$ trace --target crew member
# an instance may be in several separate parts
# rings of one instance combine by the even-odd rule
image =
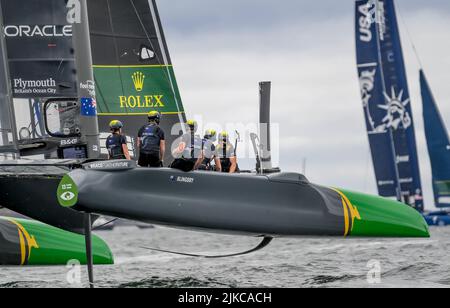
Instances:
[[[189,172],[195,170],[199,168],[203,160],[203,152],[202,148],[203,142],[202,138],[196,134],[198,127],[198,123],[194,120],[190,120],[186,122],[186,133],[181,137],[179,142],[173,153],[172,153],[175,159],[171,165],[171,168],[180,170],[185,172]]]
[[[108,159],[113,160],[124,159],[131,160],[130,154],[128,149],[126,136],[122,134],[122,130],[124,126],[123,123],[117,120],[114,120],[110,122],[111,135],[107,138],[106,143],[106,147],[108,151]]]
[[[158,111],[153,111],[148,114],[149,123],[141,128],[138,133],[138,139],[137,143],[139,154],[139,159],[138,164],[142,167],[149,167],[154,168],[163,167],[163,162],[166,149],[165,134],[162,128],[160,127],[161,115]]]
[[[198,170],[210,171],[214,170],[220,172],[222,171],[221,163],[216,151],[216,147],[214,143],[217,141],[217,132],[211,129],[206,131],[203,140],[203,146],[202,144],[203,152],[203,156],[204,158]],[[210,165],[214,160],[215,166]]]
[[[238,164],[237,159],[236,152],[235,148],[230,141],[228,132],[223,132],[219,135],[219,139],[216,151],[221,163],[221,168],[223,173],[235,173],[239,172]]]

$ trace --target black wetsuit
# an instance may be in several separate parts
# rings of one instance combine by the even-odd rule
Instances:
[[[139,132],[138,135],[141,141],[138,165],[142,167],[150,167],[155,168],[162,167],[161,154],[161,141],[165,141],[165,134],[163,130],[156,124],[149,124],[142,127]]]
[[[107,138],[106,143],[106,147],[108,151],[109,155],[109,158],[112,160],[122,159],[126,159],[126,157],[123,150],[123,145],[127,145],[127,141],[125,136],[120,134],[112,134]]]

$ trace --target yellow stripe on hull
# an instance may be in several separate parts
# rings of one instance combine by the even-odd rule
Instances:
[[[342,200],[343,207],[344,213],[345,225],[344,236],[347,237],[353,229],[355,219],[361,220],[361,217],[359,212],[356,206],[353,205],[345,194],[338,190],[333,188],[334,192],[335,191],[341,196]],[[350,226],[350,222],[351,224],[351,229]]]

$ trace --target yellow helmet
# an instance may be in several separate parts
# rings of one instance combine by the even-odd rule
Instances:
[[[205,136],[207,138],[213,138],[217,136],[217,131],[212,129],[208,129],[207,131],[206,129]]]
[[[151,111],[148,113],[148,117],[149,121],[154,121],[158,123],[159,125],[161,118],[161,113],[157,111]]]
[[[193,120],[188,120],[186,123],[186,124],[191,131],[196,132],[198,128],[198,124],[197,121]]]
[[[224,131],[219,134],[219,139],[222,141],[228,141],[229,137],[229,136],[228,132]]]
[[[118,130],[123,128],[124,126],[122,122],[118,120],[114,120],[112,121],[111,121],[109,125],[112,130]]]

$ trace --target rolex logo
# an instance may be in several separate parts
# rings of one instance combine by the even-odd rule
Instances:
[[[141,92],[142,91],[144,86],[145,76],[142,72],[135,72],[132,76],[132,81],[133,79],[134,86],[137,92]]]

